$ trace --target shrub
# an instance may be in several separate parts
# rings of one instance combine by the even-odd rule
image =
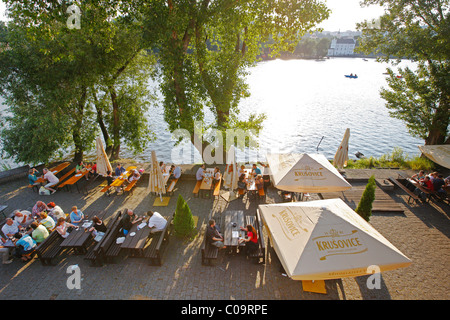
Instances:
[[[173,222],[174,232],[175,235],[184,238],[188,239],[192,239],[196,234],[195,223],[190,209],[188,205],[184,199],[181,195],[179,195],[176,208]]]
[[[367,221],[369,221],[372,213],[372,206],[373,202],[375,199],[375,194],[376,184],[374,175],[372,175],[369,179],[360,201],[355,211],[363,218]]]

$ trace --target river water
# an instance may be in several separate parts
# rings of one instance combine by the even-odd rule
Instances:
[[[360,58],[332,58],[324,61],[306,60],[275,60],[261,62],[251,69],[247,81],[250,87],[251,96],[240,102],[240,119],[246,119],[249,115],[264,113],[267,117],[258,138],[259,148],[255,150],[239,150],[237,154],[238,161],[265,161],[265,154],[269,152],[323,153],[328,159],[332,159],[343,137],[346,128],[350,128],[349,157],[356,160],[355,152],[361,152],[367,157],[373,156],[377,157],[390,152],[396,147],[400,147],[411,156],[420,154],[417,146],[423,145],[423,140],[411,137],[403,123],[399,120],[390,117],[384,101],[379,94],[380,89],[387,86],[385,71],[388,64],[377,62],[373,59],[364,60]],[[150,143],[142,154],[135,155],[124,147],[121,152],[121,158],[132,158],[149,163],[151,149],[156,151],[158,159],[166,162],[185,163],[200,162],[200,155],[186,143],[174,148],[174,141],[163,119],[163,108],[156,105],[148,113],[150,125],[156,136],[156,141]],[[357,74],[359,79],[350,79],[343,76],[350,73]],[[410,61],[402,61],[401,66],[415,67]],[[3,162],[13,167],[18,165],[5,158]],[[206,120],[211,121],[212,115],[207,113]],[[150,86],[157,87],[153,82]]]

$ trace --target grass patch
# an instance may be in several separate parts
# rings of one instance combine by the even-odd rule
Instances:
[[[434,167],[434,163],[427,158],[421,157],[419,156],[411,157],[400,148],[396,148],[389,154],[385,154],[377,158],[373,157],[354,160],[350,159],[346,168],[349,169],[365,169],[388,168],[420,170],[431,171]]]

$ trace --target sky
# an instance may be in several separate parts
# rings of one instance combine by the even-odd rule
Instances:
[[[379,17],[383,12],[381,8],[377,6],[371,6],[367,8],[361,8],[360,3],[359,5],[360,0],[323,0],[332,11],[330,18],[318,26],[322,27],[326,31],[337,31],[356,30],[356,23],[365,20],[370,20]],[[0,20],[6,21],[5,12],[5,4],[0,0]]]

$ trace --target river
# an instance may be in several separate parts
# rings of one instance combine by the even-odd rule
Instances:
[[[323,153],[328,159],[332,159],[343,137],[346,128],[350,128],[349,155],[351,159],[356,159],[355,152],[361,152],[367,157],[373,156],[377,157],[392,152],[395,147],[400,147],[411,156],[420,154],[417,146],[423,145],[423,140],[411,137],[402,121],[390,117],[384,101],[379,94],[380,89],[387,86],[385,71],[388,64],[377,62],[373,59],[364,60],[360,58],[331,58],[324,61],[306,60],[275,60],[261,62],[251,69],[247,81],[252,95],[240,102],[240,119],[246,119],[249,115],[265,113],[267,117],[258,138],[259,149],[238,151],[238,161],[265,161],[265,154],[269,152]],[[186,144],[176,148],[164,121],[162,107],[153,106],[148,115],[151,128],[155,133],[157,138],[142,154],[134,155],[124,147],[121,152],[121,158],[132,158],[149,163],[151,150],[155,150],[159,159],[166,162],[189,163],[199,161],[199,154],[194,151],[193,155],[180,157],[180,150],[184,150],[186,155]],[[414,64],[409,61],[402,61],[400,65],[414,68]],[[350,79],[343,76],[350,73],[357,74],[358,79]],[[9,159],[4,159],[3,162],[13,167],[18,165]],[[211,121],[210,113],[206,121]]]

